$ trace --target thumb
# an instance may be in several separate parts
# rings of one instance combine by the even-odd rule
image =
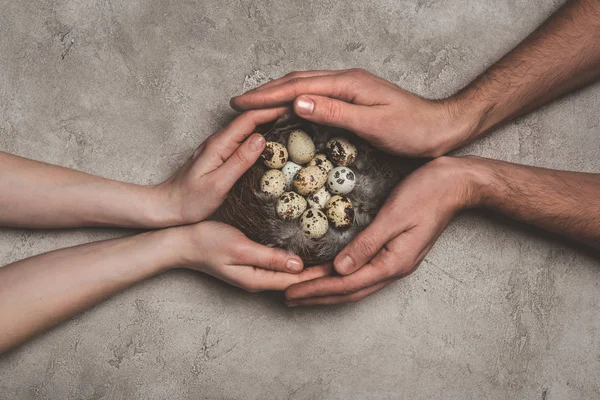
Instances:
[[[246,265],[269,270],[291,273],[299,273],[303,271],[303,262],[299,257],[282,249],[268,247],[257,243],[245,237],[244,240],[236,244],[235,264]]]
[[[300,95],[294,102],[294,110],[297,115],[305,119],[313,122],[346,129],[353,131],[360,130],[359,126],[365,120],[363,116],[364,112],[364,107],[328,97],[315,95]]]
[[[223,188],[228,192],[235,183],[256,161],[262,153],[266,143],[265,138],[259,134],[253,134],[241,144],[227,160],[218,168],[213,173],[215,178]]]
[[[349,275],[356,271],[366,264],[393,238],[392,230],[380,227],[375,219],[367,228],[361,232],[338,254],[334,260],[334,267],[337,272],[342,275]]]

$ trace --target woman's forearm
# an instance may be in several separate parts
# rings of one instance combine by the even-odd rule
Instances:
[[[202,221],[214,213],[223,201],[231,187],[255,162],[261,154],[266,143],[261,134],[252,134],[258,126],[272,121],[285,113],[286,109],[281,107],[246,112],[237,117],[230,124],[214,134],[197,148],[192,155],[170,178],[155,186],[143,186],[110,180],[70,169],[39,162],[0,152],[0,226],[47,228],[93,226],[99,225],[144,228],[160,228],[194,223]]]
[[[448,104],[458,120],[464,121],[460,143],[454,145],[455,148],[471,140],[497,125],[527,112],[571,91],[597,80],[600,76],[600,2],[596,0],[573,0],[568,2],[521,43],[456,95],[448,99]]]
[[[89,226],[112,226],[148,228],[173,225],[176,221],[176,217],[170,214],[162,195],[155,187],[138,185],[110,180],[82,172],[23,158],[9,154],[0,152],[0,226],[47,228]]]
[[[83,245],[51,252],[26,259],[0,268],[0,353],[18,345],[34,335],[142,280],[179,265],[180,259],[177,234],[178,230],[173,229],[145,233],[134,236]]]

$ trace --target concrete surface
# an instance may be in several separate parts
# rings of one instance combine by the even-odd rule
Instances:
[[[357,304],[330,308],[287,310],[276,295],[250,295],[196,274],[176,271],[144,282],[41,336],[0,359],[0,399],[227,399],[406,398],[580,399],[600,397],[600,321],[598,317],[600,274],[599,260],[570,245],[488,216],[468,212],[455,220],[414,275]],[[228,98],[261,82],[298,69],[363,67],[424,96],[437,97],[453,93],[528,34],[562,2],[547,0],[491,0],[466,2],[458,0],[298,1],[247,0],[227,1],[164,1],[150,0],[62,1],[54,0],[20,1],[0,0],[0,150],[128,181],[151,184],[164,178],[208,135],[229,119]],[[600,86],[596,85],[510,124],[461,151],[541,166],[600,172]],[[0,263],[5,264],[49,250],[124,234],[115,230],[43,231],[1,230]]]

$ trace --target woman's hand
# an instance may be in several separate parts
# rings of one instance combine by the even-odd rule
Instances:
[[[361,69],[336,71],[316,71],[294,72],[230,100],[232,107],[238,110],[246,110],[279,106],[293,103],[294,110],[298,116],[317,123],[344,128],[351,131],[386,152],[402,156],[435,157],[443,154],[465,142],[472,127],[472,121],[463,118],[463,113],[457,111],[453,102],[427,100],[409,92],[392,83]]]
[[[275,108],[271,109],[247,111],[238,117],[226,127],[212,135],[198,147],[188,161],[171,177],[164,182],[154,187],[155,191],[158,195],[161,212],[168,216],[161,225],[168,226],[187,224],[202,221],[215,212],[224,200],[227,194],[236,181],[252,166],[261,154],[265,146],[265,138],[258,134],[251,135],[257,126],[274,120],[285,113],[286,108]]]
[[[302,259],[281,249],[272,248],[258,244],[252,241],[236,229],[226,224],[212,221],[207,221],[192,225],[173,229],[178,231],[180,236],[182,266],[204,272],[228,283],[251,292],[271,290],[286,290],[290,285],[325,276],[332,271],[331,267],[322,266],[303,269]]]

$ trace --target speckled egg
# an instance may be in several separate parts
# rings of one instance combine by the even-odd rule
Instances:
[[[354,188],[356,183],[356,177],[354,173],[350,168],[346,167],[337,167],[329,172],[327,180],[327,186],[329,190],[332,194],[347,194],[351,192]]]
[[[316,166],[320,167],[326,171],[326,173],[329,173],[334,167],[332,163],[328,160],[326,155],[324,154],[316,154],[314,158],[310,161],[308,165],[311,166]]]
[[[326,146],[328,155],[330,160],[337,166],[347,166],[352,164],[355,160],[357,156],[357,149],[348,139],[340,137],[334,137],[327,142]]]
[[[280,169],[284,166],[288,159],[288,152],[286,148],[283,144],[276,142],[270,142],[272,141],[266,143],[266,146],[261,156],[263,160],[264,165],[270,168]]]
[[[272,198],[279,197],[285,192],[286,179],[284,175],[280,170],[274,169],[269,169],[262,177],[260,183],[260,191],[264,194]]]
[[[297,164],[292,161],[289,161],[285,163],[285,164],[281,170],[281,171],[284,175],[286,179],[286,190],[290,190],[292,187],[292,182],[294,177],[299,170],[303,167]]]
[[[315,166],[308,166],[298,171],[293,180],[292,184],[295,190],[300,194],[306,196],[314,193],[323,186],[327,180],[327,174],[322,168]]]
[[[326,216],[323,212],[319,210],[314,208],[310,208],[303,213],[300,219],[300,224],[301,228],[309,239],[317,239],[323,237],[327,233],[329,226],[328,221]]]
[[[315,155],[315,146],[313,141],[307,133],[301,130],[293,130],[288,137],[287,147],[291,160],[298,164],[307,164]]]
[[[339,195],[335,195],[328,201],[326,213],[329,220],[335,227],[340,228],[348,228],[353,224],[354,220],[354,210],[353,206],[351,202],[348,198]]]
[[[287,221],[294,220],[300,217],[307,207],[307,203],[305,199],[297,193],[293,192],[284,192],[282,196],[278,200],[276,204],[276,211],[278,216],[282,219]]]
[[[309,208],[324,209],[328,201],[331,197],[331,195],[324,185],[323,187],[313,194],[307,196],[306,199],[308,203]]]

